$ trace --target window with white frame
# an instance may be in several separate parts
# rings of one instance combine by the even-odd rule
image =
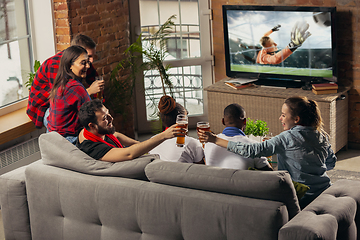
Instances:
[[[177,19],[174,19],[175,26],[172,30],[167,42],[167,49],[169,54],[166,59],[165,64],[170,64],[170,79],[173,85],[173,95],[176,101],[184,106],[189,111],[189,125],[197,120],[207,118],[205,94],[203,88],[212,84],[212,68],[210,20],[209,0],[139,0],[138,8],[139,10],[139,28],[142,35],[145,36],[158,30],[160,26],[171,16],[175,14]],[[138,128],[139,132],[146,131],[144,128],[148,128],[147,122],[158,117],[155,113],[159,100],[163,94],[160,76],[155,70],[144,72],[144,89],[137,91],[137,102]]]
[[[0,108],[16,101],[28,97],[28,92],[25,83],[28,79],[27,77],[30,71],[32,60],[31,37],[29,29],[29,18],[27,1],[21,0],[0,0],[0,79]]]
[[[29,78],[29,74],[33,69],[33,64],[35,60],[42,62],[55,54],[54,18],[53,1],[45,0],[0,0],[0,82],[1,86],[0,91],[0,116],[1,116],[24,107],[27,105],[28,90],[25,84]]]

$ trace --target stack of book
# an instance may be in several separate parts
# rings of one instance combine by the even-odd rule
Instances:
[[[326,94],[328,94],[337,93],[338,87],[339,86],[335,83],[331,82],[327,83],[312,84],[312,92],[317,95]]]
[[[234,89],[241,89],[250,87],[254,87],[255,85],[256,84],[252,83],[258,79],[247,79],[235,78],[237,79],[227,80],[226,79],[225,84],[229,86]]]

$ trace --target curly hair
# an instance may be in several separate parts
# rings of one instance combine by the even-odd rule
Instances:
[[[172,97],[168,96],[162,96],[159,102],[159,103],[158,107],[160,112],[160,116],[162,123],[165,128],[170,126],[176,123],[176,121],[177,115],[182,114],[187,114],[187,112],[185,108],[180,104],[175,102],[175,101]]]
[[[83,104],[80,108],[78,113],[78,117],[80,122],[85,128],[85,129],[89,130],[89,123],[93,123],[96,124],[98,123],[96,115],[96,112],[102,109],[103,105],[100,99],[94,99]]]

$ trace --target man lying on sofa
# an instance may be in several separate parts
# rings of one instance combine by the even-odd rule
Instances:
[[[108,110],[99,99],[95,99],[85,103],[80,108],[78,115],[80,122],[85,128],[80,132],[76,145],[79,149],[95,159],[104,161],[115,162],[131,160],[144,154],[166,140],[174,137],[183,131],[180,128],[176,129],[177,124],[174,124],[165,131],[148,140],[141,142],[136,141],[120,133],[115,132],[115,128],[112,123],[113,119]],[[130,147],[123,148],[122,144],[129,146]]]

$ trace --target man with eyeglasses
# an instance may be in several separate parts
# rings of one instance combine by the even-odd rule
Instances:
[[[32,85],[29,94],[27,110],[27,114],[34,123],[36,128],[40,128],[44,125],[47,128],[47,118],[49,115],[49,95],[55,78],[59,68],[60,60],[63,54],[63,50],[43,62],[36,74]],[[71,46],[78,45],[86,49],[90,63],[90,67],[87,71],[86,77],[83,82],[84,86],[87,87],[87,91],[90,96],[104,90],[104,80],[99,81],[95,81],[95,78],[98,74],[92,64],[93,63],[96,50],[96,43],[89,37],[82,34],[78,34],[71,40]]]

